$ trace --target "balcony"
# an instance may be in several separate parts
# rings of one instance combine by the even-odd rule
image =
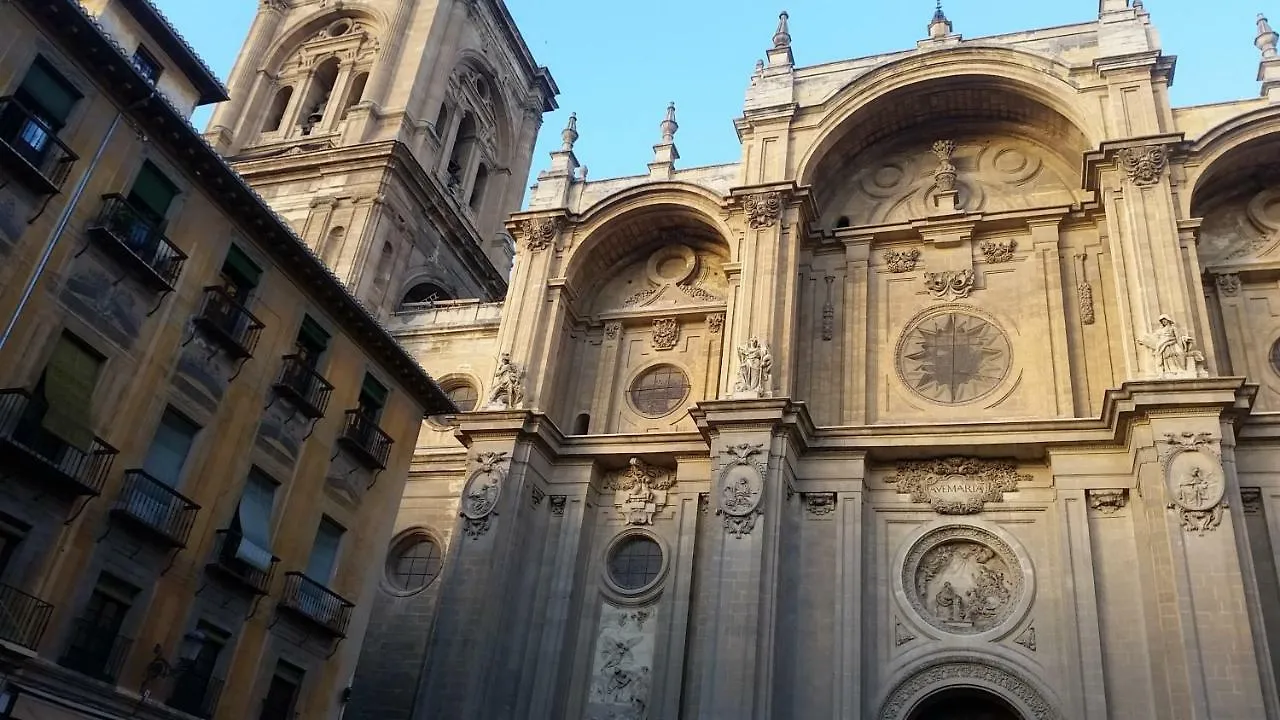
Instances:
[[[346,600],[319,583],[315,582],[299,572],[286,573],[285,586],[279,605],[280,610],[290,612],[332,636],[344,638],[354,604]]]
[[[199,313],[194,319],[194,324],[217,342],[235,359],[251,358],[264,325],[242,305],[228,294],[225,288],[218,286],[205,287],[205,300]]]
[[[103,199],[104,203],[98,218],[88,226],[88,231],[107,253],[128,269],[145,285],[153,291],[173,291],[187,257],[160,230],[153,222],[133,207],[121,195],[105,195]]]
[[[242,535],[227,528],[216,533],[214,553],[206,567],[207,571],[243,588],[255,595],[265,595],[268,591],[278,559],[273,556],[270,562],[270,570],[264,571],[238,557]]]
[[[37,648],[52,614],[53,606],[35,597],[9,586],[0,584],[0,640],[32,650]]]
[[[377,425],[375,421],[359,409],[346,411],[344,422],[337,442],[348,448],[357,459],[369,468],[380,470],[385,469],[389,457],[390,447],[393,442],[389,436]]]
[[[18,180],[36,193],[47,195],[59,192],[77,157],[57,136],[56,131],[14,97],[0,97],[0,162],[14,174]]]
[[[149,535],[165,546],[181,548],[186,546],[199,506],[160,481],[141,470],[126,470],[124,480],[124,485],[119,496],[111,509],[112,516],[131,525]]]
[[[172,690],[166,702],[169,707],[198,718],[207,719],[214,716],[223,686],[223,680],[216,678],[203,676],[187,670],[177,675],[173,683]]]
[[[58,491],[75,497],[100,494],[115,457],[118,451],[97,437],[87,450],[78,449],[42,427],[41,422],[44,413],[40,403],[24,390],[18,389],[0,390],[0,467],[20,469],[28,476]]]
[[[333,387],[327,380],[302,361],[299,355],[288,355],[283,358],[283,365],[279,376],[273,387],[282,396],[291,402],[308,418],[315,419],[324,415]]]
[[[116,629],[99,625],[93,618],[80,618],[73,626],[71,639],[64,653],[58,662],[65,667],[101,681],[114,684],[132,644],[132,640],[116,633]]]

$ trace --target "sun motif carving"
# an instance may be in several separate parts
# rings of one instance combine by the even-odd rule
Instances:
[[[926,316],[906,331],[899,346],[898,367],[901,378],[908,387],[929,400],[944,404],[960,404],[980,398],[995,389],[1004,380],[1010,365],[1011,348],[1007,337],[997,326],[978,316],[963,312],[950,310]]]

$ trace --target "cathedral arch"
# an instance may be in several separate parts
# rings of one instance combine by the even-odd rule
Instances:
[[[948,652],[936,655],[914,663],[895,674],[876,717],[886,720],[926,720],[920,714],[945,693],[961,690],[974,691],[997,699],[1015,713],[1017,720],[1063,720],[1060,705],[1049,690],[1041,685],[1031,674],[1022,672],[1015,664],[992,655]]]
[[[280,130],[287,110],[293,95],[293,88],[290,84],[278,89],[274,96],[261,132],[275,132]]]

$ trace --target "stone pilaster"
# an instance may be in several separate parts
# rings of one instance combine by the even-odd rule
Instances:
[[[209,124],[206,136],[218,152],[226,154],[234,148],[235,134],[239,127],[245,127],[247,118],[242,117],[249,106],[250,96],[257,84],[256,80],[267,49],[275,39],[286,11],[275,2],[263,2],[256,15],[242,49],[231,72],[228,84],[230,99],[216,106]]]

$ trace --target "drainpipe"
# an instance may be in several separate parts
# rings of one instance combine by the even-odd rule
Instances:
[[[31,297],[37,284],[44,272],[55,247],[65,231],[71,216],[101,159],[123,116],[124,111],[117,113],[96,151],[88,167],[81,177],[59,216],[55,229],[46,243],[43,253],[35,269],[27,282],[22,296],[0,338],[0,351],[6,345],[20,317]],[[143,103],[137,103],[130,106],[127,110]]]

